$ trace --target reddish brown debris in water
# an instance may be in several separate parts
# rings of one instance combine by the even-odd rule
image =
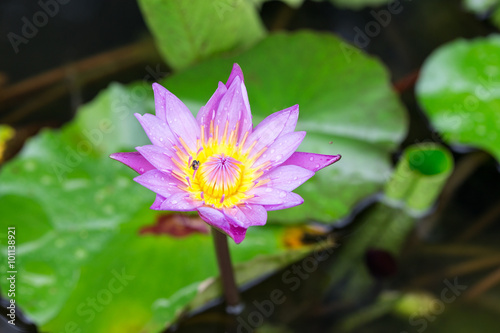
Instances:
[[[166,234],[178,238],[185,237],[194,233],[199,233],[208,234],[210,231],[209,227],[202,219],[197,216],[190,216],[179,214],[170,214],[166,215],[158,215],[155,225],[146,226],[140,229],[139,234],[143,235],[146,234],[157,234],[155,235]]]

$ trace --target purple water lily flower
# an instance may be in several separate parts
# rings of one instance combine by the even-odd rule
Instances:
[[[233,238],[239,244],[244,238],[248,227],[266,224],[268,211],[290,208],[302,204],[304,200],[292,191],[314,175],[316,171],[339,160],[341,155],[324,155],[309,153],[295,152],[305,136],[305,132],[295,132],[299,109],[297,105],[270,115],[253,129],[249,102],[242,72],[239,65],[235,64],[226,84],[220,82],[217,89],[205,106],[201,108],[195,119],[186,106],[174,95],[157,83],[153,84],[156,114],[135,115],[145,130],[152,144],[136,148],[138,152],[111,154],[112,158],[125,164],[141,174],[133,180],[158,194],[151,208],[158,210],[181,211],[197,211],[204,221]]]

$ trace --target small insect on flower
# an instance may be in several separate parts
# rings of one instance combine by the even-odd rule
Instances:
[[[267,218],[267,211],[278,210],[293,207],[303,203],[303,199],[292,191],[314,175],[319,170],[339,160],[341,155],[324,155],[309,153],[295,152],[305,136],[305,132],[295,132],[299,111],[296,105],[270,115],[254,128],[242,70],[235,63],[226,85],[220,82],[217,89],[206,105],[200,109],[195,119],[187,107],[175,96],[159,84],[153,84],[156,114],[135,115],[146,132],[152,144],[136,148],[138,152],[112,154],[111,157],[129,166],[140,174],[134,180],[156,193],[156,199],[151,208],[158,210],[183,211],[197,211],[204,221],[233,238],[236,243],[242,242],[249,226],[265,225]]]
[[[193,160],[190,166],[192,169],[196,171],[197,170],[198,170],[200,163],[198,160]]]

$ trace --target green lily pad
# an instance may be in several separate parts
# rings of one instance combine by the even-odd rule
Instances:
[[[488,37],[468,41],[462,39],[449,43],[436,51],[425,61],[416,89],[418,99],[423,109],[429,117],[434,127],[443,135],[443,139],[450,144],[475,147],[486,151],[493,155],[496,159],[500,161],[500,136],[498,132],[500,125],[500,35],[496,34]]]
[[[309,219],[327,222],[332,222],[348,214],[356,203],[379,190],[391,174],[390,152],[396,148],[406,134],[407,126],[406,112],[390,85],[388,73],[379,61],[362,53],[332,35],[307,32],[271,35],[247,52],[236,57],[209,60],[190,69],[167,78],[163,83],[173,93],[186,103],[192,112],[196,113],[206,102],[217,86],[217,81],[225,81],[233,62],[239,63],[243,70],[253,116],[254,125],[272,113],[296,104],[301,105],[297,130],[307,130],[307,135],[298,150],[323,154],[342,154],[342,160],[318,173],[295,191],[305,199],[304,204],[294,208],[269,213],[270,221],[299,222]]]
[[[196,0],[191,1],[175,0],[139,0],[139,4],[142,10],[144,18],[156,40],[159,50],[167,63],[175,69],[183,69],[191,64],[218,53],[238,49],[240,50],[249,47],[265,35],[265,31],[255,6],[250,1],[242,0],[220,0],[216,1]]]

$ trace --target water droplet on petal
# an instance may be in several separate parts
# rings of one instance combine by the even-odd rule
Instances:
[[[321,166],[318,164],[316,164],[315,168],[319,168]]]
[[[283,192],[280,192],[279,196],[280,198],[284,198],[286,196],[286,192],[282,191]]]
[[[314,159],[314,157],[310,157],[310,159],[308,160],[313,161]]]
[[[265,192],[269,192],[267,193],[272,192],[272,188],[268,188],[270,187],[266,188]]]
[[[297,180],[298,178],[299,177],[294,177],[293,181],[294,180]]]
[[[275,151],[275,149],[271,149],[270,152],[272,155]]]
[[[160,142],[163,142],[163,138],[160,138]]]
[[[144,168],[140,168],[139,171],[142,173],[145,171]]]

